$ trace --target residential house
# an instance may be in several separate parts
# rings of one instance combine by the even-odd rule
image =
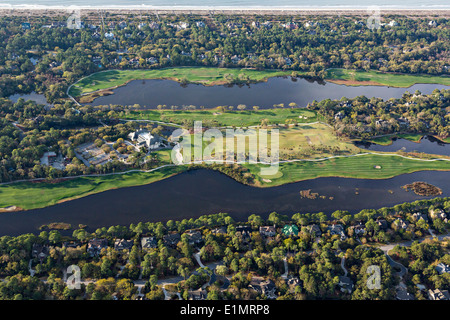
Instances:
[[[447,218],[446,214],[442,209],[434,208],[429,210],[430,217],[433,219],[438,219],[445,220]]]
[[[394,221],[394,226],[398,228],[400,228],[406,230],[408,227],[409,223],[400,218],[398,218],[398,219]]]
[[[197,27],[201,28],[205,27],[205,23],[202,21],[197,21],[196,24]]]
[[[335,120],[341,120],[343,119],[345,115],[341,112],[338,112],[335,116]]]
[[[446,273],[450,273],[450,267],[441,262],[442,263],[439,263],[436,267],[437,272],[440,274]]]
[[[38,260],[42,263],[45,258],[49,255],[49,250],[48,246],[40,245],[42,244],[35,243],[32,247],[32,257],[35,258],[40,259]]]
[[[252,230],[251,227],[247,226],[237,226],[236,229],[236,234],[241,235],[243,240],[246,241],[247,241],[251,238],[251,234]]]
[[[172,233],[174,234],[169,234],[164,236],[163,239],[163,243],[164,241],[165,245],[174,247],[175,246],[181,241],[181,237],[180,234],[176,233]]]
[[[345,231],[344,233],[344,228],[342,225],[338,224],[333,224],[327,229],[329,230],[331,235],[340,235],[342,241],[346,239]]]
[[[388,24],[390,27],[397,26],[398,26],[398,24],[395,20],[391,20]]]
[[[310,234],[314,236],[315,237],[320,237],[322,233],[320,227],[318,225],[314,224],[307,227],[307,228]]]
[[[429,301],[430,300],[450,300],[450,295],[448,291],[449,290],[442,290],[442,291],[439,289],[431,290],[431,288],[428,292]]]
[[[201,232],[197,230],[190,230],[185,233],[188,237],[188,243],[191,245],[196,245],[202,242],[203,242],[203,240]]]
[[[338,285],[340,286],[340,290],[341,292],[351,294],[354,286],[352,281],[349,277],[345,276],[339,276],[339,281]]]
[[[401,284],[396,287],[396,299],[399,300],[415,300],[415,299],[414,295],[410,294],[407,290],[406,284],[400,283]]]
[[[421,213],[417,212],[413,214],[412,217],[415,221],[419,221],[421,219],[427,222],[428,222],[428,217],[425,215]]]
[[[269,299],[276,299],[277,295],[275,294],[276,288],[276,287],[273,281],[269,279],[265,280],[261,277],[253,277],[251,281],[250,280],[249,288],[254,290],[259,294],[266,296]]]
[[[125,29],[127,27],[127,23],[125,21],[121,21],[118,25],[120,29]]]
[[[272,237],[276,235],[276,230],[275,226],[261,226],[259,229],[260,234],[266,237]]]
[[[212,233],[216,235],[221,234],[226,234],[227,232],[227,228],[225,226],[221,226],[221,227],[213,229],[211,232]]]
[[[134,242],[133,240],[117,239],[116,239],[114,243],[114,248],[117,250],[130,250],[133,246]]]
[[[158,243],[155,237],[143,237],[141,240],[141,245],[142,249],[147,249],[156,248]]]
[[[388,227],[388,225],[386,220],[382,219],[377,219],[376,221],[377,225],[381,228],[379,229],[386,230]]]
[[[114,38],[114,34],[111,32],[106,32],[104,35],[107,40],[113,40]]]
[[[299,228],[295,225],[294,224],[292,225],[285,225],[282,230],[283,234],[286,236],[290,236],[292,235],[297,236],[299,232]]]
[[[207,296],[207,292],[205,289],[201,289],[201,288],[197,290],[192,290],[188,291],[188,300],[206,300]]]
[[[91,257],[96,256],[99,254],[100,254],[101,250],[108,247],[108,243],[107,239],[101,239],[95,238],[88,241],[87,252],[89,253]]]
[[[365,227],[362,223],[358,223],[360,224],[353,226],[354,234],[360,236],[358,235],[363,235],[365,232]]]
[[[286,279],[286,283],[289,288],[289,291],[294,294],[296,287],[300,286],[300,282],[299,278],[291,276]]]

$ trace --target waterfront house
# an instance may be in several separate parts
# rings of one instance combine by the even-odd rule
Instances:
[[[290,236],[292,235],[297,236],[299,232],[299,228],[295,225],[294,224],[292,225],[285,225],[282,230],[283,234],[286,236]]]
[[[201,232],[196,230],[190,230],[185,233],[187,235],[188,239],[188,243],[191,245],[196,245],[202,242],[203,240]]]
[[[331,235],[340,235],[342,241],[346,239],[345,231],[344,233],[344,228],[342,225],[338,224],[333,224],[327,229],[329,230]]]
[[[266,237],[272,237],[276,235],[276,231],[275,226],[261,226],[259,229],[260,234]]]
[[[308,225],[307,229],[311,235],[313,235],[315,237],[320,237],[322,233],[320,227],[318,225],[314,224],[309,226]]]
[[[221,226],[221,227],[216,228],[211,231],[211,233],[216,235],[221,234],[226,234],[227,232],[227,228],[225,226]]]
[[[117,250],[130,250],[133,246],[134,243],[133,240],[117,239],[116,239],[114,243],[114,248]]]
[[[90,255],[92,257],[96,256],[100,254],[101,250],[108,247],[108,243],[107,239],[101,239],[95,238],[88,241],[87,251]]]
[[[399,228],[406,230],[407,229],[409,224],[407,222],[400,218],[399,218],[393,222],[394,226],[394,227]]]
[[[174,234],[169,234],[164,236],[163,239],[163,241],[165,245],[174,247],[181,241],[181,237],[179,233],[172,233]]]
[[[445,212],[441,209],[437,208],[433,208],[429,210],[430,217],[433,219],[439,219],[443,220],[447,217]]]
[[[376,221],[377,225],[381,228],[380,229],[386,230],[388,227],[387,221],[383,219],[377,219]]]
[[[241,235],[244,241],[250,239],[252,230],[251,227],[247,226],[237,226],[236,229],[236,234],[237,234]]]
[[[141,240],[141,245],[142,249],[147,249],[156,248],[157,246],[157,241],[155,237],[143,237]]]
[[[412,215],[412,216],[415,221],[420,221],[418,220],[422,219],[426,222],[428,222],[428,217],[425,215],[421,213],[417,212]]]
[[[38,260],[42,263],[45,258],[49,255],[49,250],[48,246],[40,245],[42,244],[35,243],[32,247],[32,257],[35,258],[40,259]]]

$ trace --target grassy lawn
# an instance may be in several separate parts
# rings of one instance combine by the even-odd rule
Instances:
[[[315,123],[313,124],[302,124],[297,127],[293,127],[286,130],[280,130],[280,135],[279,139],[280,147],[280,159],[315,159],[333,156],[336,155],[346,155],[359,153],[361,150],[352,143],[347,140],[338,138],[330,127],[322,123]]]
[[[0,185],[0,207],[12,206],[14,205],[23,209],[29,209],[40,208],[56,204],[61,201],[79,198],[92,194],[112,189],[146,184],[167,178],[177,173],[184,171],[186,167],[178,166],[159,169],[150,173],[137,172],[96,177],[85,177],[70,179],[57,183],[44,182],[38,183],[23,182],[4,185]]]
[[[423,161],[403,158],[398,156],[394,156],[388,155],[384,156],[380,155],[362,155],[348,158],[339,158],[314,162],[310,161],[303,161],[280,164],[279,172],[274,176],[260,176],[259,166],[255,165],[246,165],[258,180],[260,186],[276,186],[288,183],[320,177],[341,177],[367,179],[381,179],[390,178],[402,174],[425,170],[450,170],[450,161]],[[374,168],[377,165],[382,167],[379,169]]]
[[[120,118],[135,120],[148,120],[168,122],[179,124],[188,123],[192,124],[195,121],[201,121],[209,126],[228,126],[245,127],[249,126],[260,125],[262,120],[266,119],[268,124],[284,124],[286,120],[291,120],[298,123],[306,123],[318,121],[317,115],[314,111],[298,108],[281,108],[279,109],[263,109],[256,111],[252,110],[238,111],[237,110],[231,111],[221,112],[216,109],[198,110],[182,110],[178,111],[166,110],[149,110],[131,111],[127,114],[125,113],[120,115]]]
[[[420,83],[450,85],[450,77],[446,76],[416,75],[400,74],[384,73],[376,71],[346,70],[348,69],[328,69],[326,79],[341,84],[358,86],[359,85],[379,85],[395,87],[409,87],[415,84]]]
[[[292,71],[270,70],[266,70],[260,71],[252,69],[224,68],[192,67],[179,67],[173,68],[139,70],[111,70],[95,73],[81,80],[73,85],[69,93],[75,97],[92,92],[111,88],[123,85],[132,80],[155,79],[170,79],[178,81],[183,80],[194,83],[200,83],[206,85],[222,84],[227,83],[227,76],[234,79],[242,77],[247,78],[252,81],[263,81],[270,77],[290,75]]]

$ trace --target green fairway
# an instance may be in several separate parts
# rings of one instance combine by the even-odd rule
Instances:
[[[167,178],[186,169],[184,166],[175,166],[160,169],[150,173],[140,172],[136,172],[95,177],[83,177],[65,180],[60,182],[42,182],[38,183],[24,182],[2,185],[0,187],[0,207],[15,206],[25,209],[29,209],[40,208],[56,204],[61,201],[74,199],[112,189],[146,184]]]
[[[131,111],[127,113],[120,114],[119,117],[123,119],[138,120],[144,120],[161,121],[169,123],[182,124],[192,126],[194,121],[202,121],[207,126],[211,127],[228,126],[243,127],[260,125],[263,119],[268,124],[285,124],[287,120],[293,123],[307,123],[314,122],[318,120],[316,112],[310,110],[299,108],[281,108],[279,109],[271,109],[254,111],[252,110],[239,111],[235,110],[222,112],[217,109],[197,110],[182,110],[178,111],[166,110],[147,110]]]
[[[231,68],[191,67],[178,67],[174,68],[154,69],[110,70],[94,73],[76,82],[69,90],[69,94],[76,97],[92,93],[96,91],[114,88],[123,85],[132,80],[157,79],[169,79],[184,82],[188,82],[209,85],[225,84],[236,79],[243,81],[263,81],[271,77],[284,76],[290,75],[293,71],[273,70],[262,70]],[[450,77],[445,76],[416,75],[384,73],[376,71],[351,70],[343,69],[329,69],[326,74],[325,79],[339,84],[352,85],[356,86],[361,85],[379,85],[397,87],[409,87],[417,83],[428,83],[450,85]],[[295,71],[300,75],[303,73]]]
[[[379,179],[390,178],[401,174],[424,170],[450,170],[450,161],[426,161],[407,159],[398,156],[386,155],[362,155],[352,157],[340,158],[318,161],[300,161],[280,164],[279,172],[272,176],[260,176],[260,165],[245,164],[255,178],[255,186],[263,187],[276,186],[293,182],[321,177],[341,177],[367,179]],[[97,177],[86,177],[71,179],[56,183],[43,182],[39,183],[23,182],[4,185],[0,186],[0,207],[16,206],[25,209],[40,208],[56,204],[61,201],[70,200],[107,190],[147,184],[164,179],[186,170],[187,166],[175,166],[160,169],[150,173],[138,172]]]
[[[192,67],[176,67],[178,68],[119,70],[110,70],[93,74],[80,80],[71,87],[69,94],[75,97],[101,90],[112,88],[123,85],[132,80],[157,79],[170,79],[178,81],[183,81],[207,85],[224,84],[233,79],[239,79],[243,81],[263,81],[270,77],[291,75],[291,71],[271,70],[266,70],[260,71],[252,69],[224,68]]]
[[[395,87],[409,87],[415,84],[421,83],[428,84],[435,84],[450,85],[450,77],[446,76],[416,75],[400,74],[384,73],[376,71],[349,70],[345,69],[329,69],[325,78],[339,84],[351,85],[355,86],[362,85],[379,85]]]
[[[259,166],[253,165],[246,165],[259,181],[259,185],[264,186],[276,186],[293,182],[321,177],[341,177],[367,179],[381,179],[390,178],[402,174],[425,170],[450,170],[450,161],[438,160],[440,161],[425,161],[403,158],[399,156],[371,154],[344,158],[338,158],[320,161],[300,161],[280,164],[280,170],[282,174],[278,173],[275,177],[271,176],[260,176]],[[376,166],[382,167],[377,170]]]

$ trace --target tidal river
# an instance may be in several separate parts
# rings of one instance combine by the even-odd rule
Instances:
[[[45,208],[19,212],[0,213],[0,235],[16,235],[29,232],[39,232],[39,226],[53,222],[66,222],[77,228],[78,224],[88,224],[88,230],[93,231],[99,227],[115,225],[127,225],[138,222],[175,220],[222,212],[228,213],[236,220],[247,220],[248,215],[257,214],[267,217],[273,211],[283,214],[291,215],[295,213],[322,212],[329,214],[338,209],[345,210],[355,213],[365,208],[378,208],[416,200],[432,198],[415,195],[412,191],[404,191],[401,186],[417,181],[425,181],[441,188],[444,196],[450,196],[450,172],[425,171],[402,175],[389,179],[376,180],[340,178],[320,178],[268,188],[257,188],[243,185],[221,173],[203,169],[183,173],[165,180],[146,185],[112,190]],[[308,189],[325,197],[313,199],[301,198],[299,191]]]

